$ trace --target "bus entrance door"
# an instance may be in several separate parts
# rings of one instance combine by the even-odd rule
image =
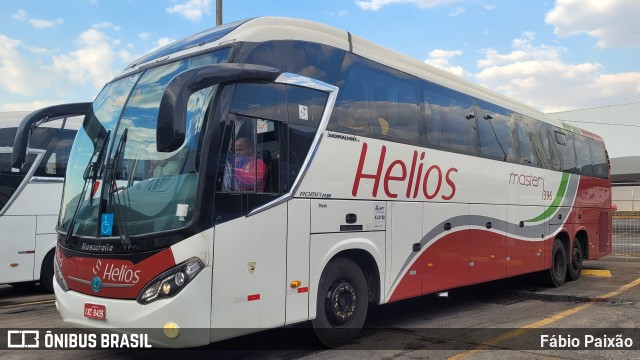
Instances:
[[[3,200],[0,212],[0,232],[2,236],[2,251],[0,251],[0,279],[2,283],[10,283],[28,281],[32,281],[34,277],[35,254],[36,246],[35,240],[36,232],[36,210],[33,206],[33,199],[42,199],[42,193],[39,197],[25,196],[17,197],[29,184],[29,180],[42,157],[40,153],[29,152],[26,162],[20,170],[16,171],[11,168],[11,148],[3,148],[7,150],[0,152],[0,194]]]

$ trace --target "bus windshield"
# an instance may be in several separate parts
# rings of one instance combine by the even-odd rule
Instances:
[[[122,78],[107,85],[98,96],[75,139],[68,164],[69,171],[85,176],[68,176],[65,186],[58,227],[61,232],[79,236],[100,237],[120,236],[128,242],[130,235],[138,235],[184,227],[189,221],[193,213],[198,176],[197,152],[200,146],[202,128],[206,110],[216,90],[216,85],[193,93],[188,102],[186,138],[182,146],[172,152],[158,152],[156,148],[156,130],[159,104],[166,86],[174,76],[188,69],[227,61],[230,49],[223,49],[214,52],[174,62]]]

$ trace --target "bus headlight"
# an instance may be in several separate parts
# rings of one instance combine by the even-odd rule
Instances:
[[[54,275],[55,279],[60,287],[65,293],[69,290],[63,275],[60,267],[60,263],[58,259],[58,255],[57,253],[55,254],[53,264],[54,262]]]
[[[197,258],[192,258],[166,271],[155,278],[148,284],[143,289],[137,299],[137,302],[141,304],[147,304],[160,299],[173,297],[177,294],[204,268],[204,264]]]

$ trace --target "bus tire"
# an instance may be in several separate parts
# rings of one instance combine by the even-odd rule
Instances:
[[[567,258],[565,249],[563,244],[559,239],[555,239],[553,245],[551,255],[551,268],[546,271],[546,275],[545,279],[547,284],[552,287],[561,287],[564,283],[566,278],[567,272]]]
[[[317,338],[326,346],[332,348],[351,342],[357,337],[365,321],[368,303],[368,291],[366,279],[360,267],[351,259],[339,257],[330,261],[322,272],[318,288],[316,311],[316,317],[312,322]]]
[[[53,287],[54,265],[53,266],[54,256],[54,251],[52,250],[47,254],[43,260],[41,270],[40,278],[39,282],[42,287],[52,294],[54,290]]]
[[[571,254],[571,258],[568,264],[568,275],[570,280],[576,280],[580,277],[582,268],[583,254],[582,247],[578,238],[574,238]]]
[[[27,289],[32,287],[38,282],[34,281],[26,281],[22,282],[10,283],[8,284],[18,289]]]

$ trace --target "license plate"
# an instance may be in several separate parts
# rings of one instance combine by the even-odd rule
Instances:
[[[88,318],[99,320],[104,320],[106,317],[106,306],[97,304],[85,303],[84,306],[84,316]]]

